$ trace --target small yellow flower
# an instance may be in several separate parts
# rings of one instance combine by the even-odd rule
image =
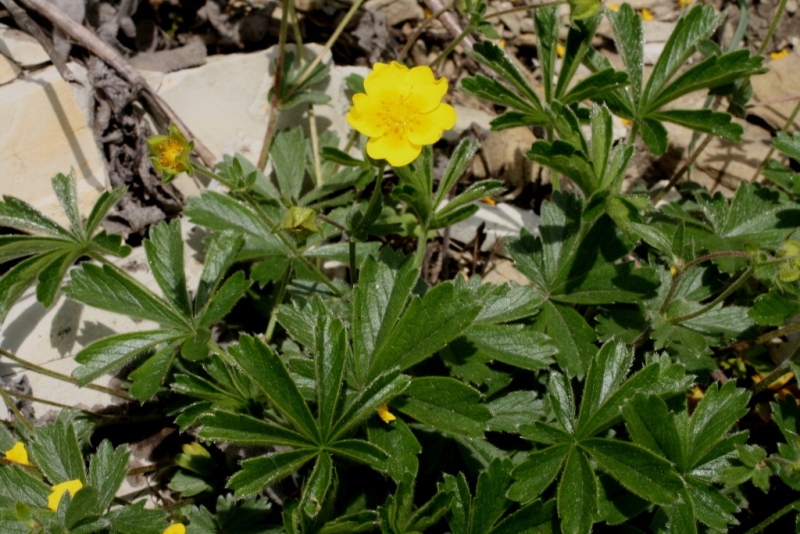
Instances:
[[[53,511],[56,511],[62,497],[65,492],[69,492],[70,496],[74,496],[83,486],[82,482],[78,479],[74,479],[63,483],[57,484],[52,487],[53,491],[48,498],[48,508]]]
[[[770,53],[770,59],[772,60],[776,60],[781,59],[787,57],[789,53],[788,49],[784,48],[783,50],[776,52],[774,52]]]
[[[556,49],[558,57],[563,57],[565,53],[565,48],[562,44],[558,43]]]
[[[163,182],[167,183],[180,173],[185,172],[193,177],[194,169],[189,160],[189,156],[194,146],[193,142],[189,142],[175,125],[171,123],[167,136],[161,135],[149,137],[147,141],[148,148],[151,154],[149,158],[153,164],[157,172],[163,176]]]
[[[678,0],[679,6],[680,7],[682,8],[687,6],[691,4],[694,1],[692,0]]]
[[[618,5],[612,4],[606,4],[607,9],[614,12],[618,12],[620,8]]]
[[[506,43],[505,39],[501,39],[498,41],[498,45],[501,49],[505,49],[506,45]]]
[[[390,411],[387,404],[383,404],[378,410],[378,414],[381,419],[387,424],[397,419]]]
[[[174,523],[164,530],[162,534],[186,534],[186,529],[184,525],[180,523]]]
[[[454,107],[441,102],[449,87],[446,78],[435,79],[433,72],[428,66],[419,66],[411,69],[394,61],[390,64],[376,63],[372,71],[364,80],[365,93],[354,94],[352,107],[346,118],[349,124],[358,132],[370,138],[367,144],[367,152],[370,158],[387,160],[390,165],[397,167],[408,165],[420,154],[423,145],[432,145],[440,139],[444,131],[453,128],[457,119]]]
[[[653,15],[652,14],[649,10],[650,9],[642,9],[641,13],[644,21],[653,21],[654,19]]]
[[[29,460],[27,451],[24,444],[21,442],[17,442],[12,448],[5,452],[5,457],[7,460],[15,462],[24,465],[29,465]]]
[[[674,266],[670,266],[670,272],[672,276],[676,276],[678,273],[678,269]]]

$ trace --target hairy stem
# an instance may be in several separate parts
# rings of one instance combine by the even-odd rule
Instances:
[[[800,507],[800,499],[787,505],[771,515],[763,521],[746,532],[745,534],[757,534],[763,532],[770,525],[791,511],[796,510]]]
[[[277,313],[284,299],[289,282],[291,279],[293,268],[290,263],[281,279],[276,299],[272,307],[267,328],[265,334],[265,342],[269,343],[273,335],[277,319]]]
[[[10,352],[0,348],[0,355],[9,359],[17,363],[26,369],[34,372],[72,384],[77,384],[77,379],[45,368],[31,363],[24,360]],[[128,401],[132,401],[136,399],[126,393],[114,390],[103,386],[92,384],[88,384],[83,387],[108,394]]]
[[[754,266],[751,264],[734,282],[711,302],[695,312],[673,319],[669,320],[670,323],[677,324],[694,318],[704,314],[713,308],[718,304],[722,302],[746,282],[751,276],[754,270]]]

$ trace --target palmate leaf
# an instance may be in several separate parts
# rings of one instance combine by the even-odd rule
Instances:
[[[231,232],[222,232],[210,242],[207,262],[202,273],[194,304],[189,299],[183,262],[184,252],[180,221],[153,227],[150,240],[145,242],[145,251],[155,279],[165,297],[161,298],[125,272],[109,264],[101,266],[85,263],[74,272],[64,291],[73,300],[112,312],[161,323],[166,328],[111,336],[92,343],[78,353],[75,360],[82,364],[72,374],[84,385],[101,376],[152,350],[153,354],[129,375],[133,383],[130,392],[141,402],[154,396],[168,375],[174,360],[179,354],[190,362],[208,358],[211,337],[209,328],[224,317],[244,295],[251,284],[240,271],[222,282],[242,245],[243,238]]]
[[[20,236],[0,236],[0,263],[21,258],[27,258],[10,269],[0,280],[0,323],[4,319],[11,307],[31,285],[38,281],[36,293],[38,300],[48,307],[53,303],[67,271],[75,261],[84,256],[99,258],[107,255],[123,257],[130,253],[130,248],[121,244],[120,236],[111,236],[102,231],[95,236],[95,230],[108,211],[125,192],[125,188],[103,193],[94,206],[86,225],[82,224],[78,212],[76,184],[74,174],[67,175],[59,174],[52,179],[52,186],[70,224],[70,230],[64,228],[25,202],[7,195],[0,203],[0,225],[35,234]]]

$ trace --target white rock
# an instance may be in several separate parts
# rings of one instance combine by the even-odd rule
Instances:
[[[538,235],[538,229],[540,222],[540,217],[531,210],[524,210],[509,204],[503,203],[493,206],[482,203],[478,203],[479,210],[473,216],[466,220],[458,223],[450,228],[450,238],[465,244],[470,242],[476,237],[478,228],[485,223],[484,231],[487,236],[481,246],[481,250],[485,252],[491,250],[499,238],[519,235],[521,229],[525,228],[533,234]]]
[[[2,26],[0,29],[0,53],[10,58],[23,67],[32,67],[41,65],[50,61],[49,57],[39,43],[31,36],[19,30]]]
[[[529,285],[530,281],[514,267],[514,263],[508,259],[502,258],[497,258],[490,266],[489,270],[482,279],[482,283],[501,284],[515,283],[521,285]]]
[[[0,53],[0,85],[6,84],[16,79],[20,73],[20,67],[14,62]]]
[[[496,116],[483,110],[473,108],[459,104],[455,104],[454,107],[456,111],[456,123],[453,129],[443,132],[443,139],[452,142],[457,141],[465,131],[469,129],[473,124],[487,131],[491,128],[490,123]]]
[[[57,221],[66,222],[49,181],[58,173],[67,173],[73,168],[78,183],[79,207],[84,215],[88,214],[94,202],[107,183],[104,159],[97,146],[91,129],[84,114],[89,102],[88,83],[74,92],[69,84],[62,80],[55,68],[51,66],[0,87],[0,158],[0,166],[4,173],[0,185],[0,195],[13,195],[32,204]],[[85,72],[80,65],[70,63],[69,67],[76,76],[85,80]]]
[[[644,53],[643,60],[645,65],[654,65],[662,53],[665,47],[666,42],[646,42],[644,46]]]
[[[424,18],[424,11],[417,0],[367,0],[362,7],[367,10],[382,12],[387,16],[387,26],[394,26],[407,20],[418,20]]]
[[[186,123],[195,135],[220,159],[225,154],[240,153],[252,161],[258,158],[268,122],[268,107],[267,95],[272,85],[274,64],[277,46],[260,52],[209,57],[206,65],[163,75],[159,73],[145,73],[146,77],[153,87]],[[314,106],[319,133],[332,128],[343,142],[349,134],[349,128],[344,117],[352,104],[346,96],[344,78],[353,73],[368,75],[369,69],[358,67],[337,67],[333,66],[329,77],[314,87],[332,97],[328,105]],[[307,127],[306,107],[302,105],[280,113],[278,123],[279,129],[301,124]],[[311,44],[306,46],[307,57],[314,58],[322,46]],[[330,65],[332,57],[328,53],[324,62]]]

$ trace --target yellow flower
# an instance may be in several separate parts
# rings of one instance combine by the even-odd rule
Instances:
[[[29,465],[29,460],[27,451],[24,444],[21,442],[17,442],[10,450],[6,451],[5,456],[6,459],[23,465]]]
[[[194,169],[189,160],[189,156],[194,146],[193,142],[188,141],[175,125],[170,124],[167,136],[161,135],[151,137],[147,139],[148,148],[151,154],[149,157],[157,172],[163,176],[163,182],[167,183],[180,173],[185,172],[193,177]]]
[[[781,59],[788,56],[789,52],[787,48],[784,48],[783,50],[776,52],[774,52],[770,53],[770,59],[775,60]]]
[[[647,9],[642,9],[642,10],[641,14],[644,21],[652,21],[655,19],[654,18],[651,12]]]
[[[372,71],[364,80],[365,93],[354,94],[352,107],[346,118],[349,124],[358,132],[370,138],[367,144],[367,154],[374,159],[386,159],[391,166],[400,167],[411,163],[420,153],[423,145],[432,145],[440,139],[444,131],[455,126],[456,114],[454,107],[440,102],[449,88],[446,78],[435,79],[433,72],[428,66],[419,66],[411,69],[396,62],[390,64],[376,63]]]
[[[378,414],[381,419],[387,424],[397,419],[390,411],[387,404],[383,404],[378,410]]]
[[[558,57],[563,57],[565,54],[565,48],[562,44],[558,43],[556,49]]]
[[[186,534],[186,529],[184,525],[180,523],[174,523],[164,530],[162,534]]]
[[[48,498],[48,508],[53,511],[56,511],[62,497],[65,492],[69,492],[70,496],[74,496],[83,486],[82,482],[78,479],[74,479],[63,483],[57,484],[52,487],[53,491]]]
[[[611,11],[618,12],[620,8],[618,5],[612,4],[606,4],[607,9],[608,9]]]

